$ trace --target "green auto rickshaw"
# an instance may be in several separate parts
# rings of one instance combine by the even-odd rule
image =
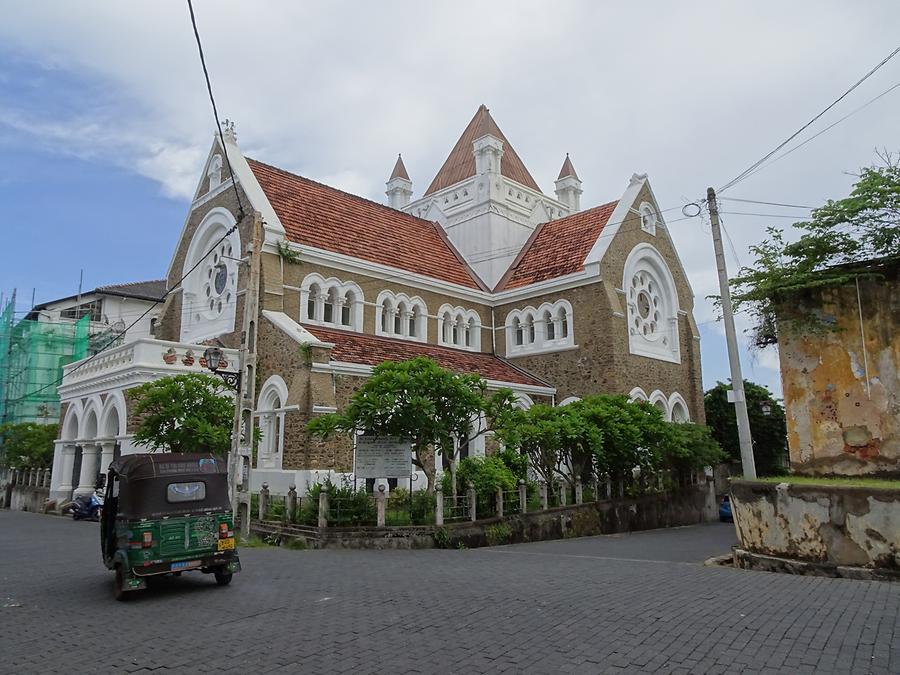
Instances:
[[[226,460],[207,454],[185,454],[153,453],[122,456],[110,465],[106,482],[105,500],[101,518],[101,545],[104,564],[115,573],[115,598],[122,601],[128,591],[145,589],[148,578],[192,570],[213,574],[221,587],[230,583],[233,573],[241,569],[235,542],[233,513],[228,495]]]

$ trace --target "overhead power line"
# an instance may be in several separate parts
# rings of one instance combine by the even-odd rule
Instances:
[[[805,130],[835,106],[900,52],[900,45],[883,59],[836,99],[768,153],[721,187],[718,192],[725,191],[741,181]]]
[[[900,87],[900,82],[898,82],[865,103],[808,138],[756,168],[745,176],[742,180],[748,178],[765,169],[809,143],[839,124],[863,110],[883,97]]]
[[[721,197],[719,201],[728,201],[775,206],[790,208],[795,208],[811,210],[817,207],[794,204],[749,199],[730,197]]]

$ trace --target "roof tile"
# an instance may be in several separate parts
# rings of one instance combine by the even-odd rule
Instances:
[[[490,134],[503,141],[504,150],[501,162],[501,174],[506,177],[541,193],[537,184],[512,146],[497,125],[486,106],[481,105],[455,145],[424,195],[428,195],[472,177],[476,172],[473,144],[478,138]]]
[[[459,254],[451,245],[439,225],[248,158],[249,165],[285,229],[288,239],[297,243],[405,270],[411,273],[472,288],[483,288]]]
[[[524,247],[519,257],[512,265],[495,290],[506,290],[520,287],[577,272],[583,269],[583,262],[606,225],[619,201],[615,201],[545,223],[537,228]]]
[[[478,374],[487,379],[519,384],[545,387],[549,385],[495,355],[390,338],[304,324],[305,328],[320,340],[334,344],[331,354],[333,360],[374,366],[386,360],[399,361],[411,359],[420,356],[428,356],[445,368],[458,372]]]

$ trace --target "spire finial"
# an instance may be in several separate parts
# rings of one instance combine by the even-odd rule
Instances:
[[[221,127],[222,133],[225,140],[237,144],[237,136],[234,121],[228,119],[222,120]]]

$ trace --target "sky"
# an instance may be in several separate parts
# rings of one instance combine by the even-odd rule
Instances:
[[[647,173],[671,231],[695,293],[695,317],[701,328],[704,386],[729,379],[723,327],[708,296],[719,293],[709,227],[702,218],[681,219],[681,207],[733,178],[808,121],[897,46],[900,6],[896,1],[849,3],[840,1],[631,3],[569,0],[419,1],[243,2],[196,0],[195,9],[221,118],[235,120],[240,147],[247,155],[384,203],[384,186],[399,151],[419,198],[476,109],[484,102],[544,192],[549,193],[567,151],[583,183],[582,208],[619,198],[633,173]],[[164,277],[215,130],[185,2],[0,1],[0,191],[5,246],[0,247],[0,289],[6,298],[17,287],[19,311],[39,302],[75,293],[83,270],[84,287]],[[859,168],[876,162],[875,149],[900,150],[900,88],[853,112],[900,81],[900,56],[892,60],[794,142],[801,142],[851,112],[852,116],[720,196],[811,206],[846,195]],[[763,240],[768,225],[786,226],[809,215],[806,209],[733,202],[722,200],[729,273],[753,262],[750,246]],[[781,392],[777,353],[747,348],[748,318],[738,315],[745,377]]]

